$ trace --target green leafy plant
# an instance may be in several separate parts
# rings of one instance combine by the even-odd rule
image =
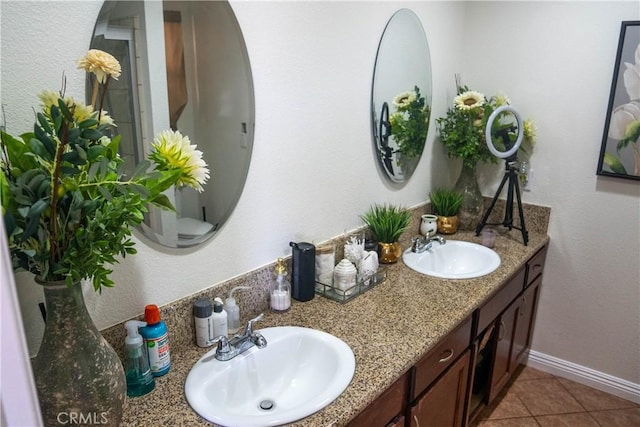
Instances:
[[[398,150],[408,157],[413,158],[421,155],[425,144],[429,126],[430,114],[430,106],[426,103],[425,98],[421,96],[419,88],[415,86],[413,91],[404,92],[396,96],[393,101],[396,111],[389,118],[391,126],[391,133],[398,147]]]
[[[505,95],[498,95],[487,99],[482,93],[471,90],[466,86],[461,86],[458,82],[457,87],[457,95],[454,99],[454,106],[448,110],[445,117],[436,119],[441,141],[444,146],[449,157],[462,159],[465,166],[473,167],[479,162],[497,163],[497,158],[491,154],[486,142],[485,131],[488,120],[494,110],[501,106],[510,104],[509,98]],[[504,112],[493,122],[492,129],[493,136],[500,131],[506,131],[511,142],[516,141],[517,133],[512,130],[513,121],[511,113]],[[532,120],[528,119],[523,122],[524,139],[520,149],[526,153],[532,147],[535,140],[535,127]],[[501,138],[492,138],[494,145],[500,150],[504,150]]]
[[[70,285],[82,279],[92,279],[96,292],[113,285],[108,265],[119,262],[117,257],[136,253],[129,229],[142,223],[148,203],[169,210],[174,209],[164,191],[175,185],[189,185],[200,191],[209,174],[206,164],[187,137],[172,131],[161,132],[153,142],[149,160],[142,161],[131,176],[124,175],[124,160],[118,155],[119,135],[112,139],[107,136],[114,122],[105,112],[51,91],[45,91],[39,96],[43,106],[37,114],[33,130],[17,137],[1,132],[0,179],[2,209],[13,267],[30,271],[43,281],[63,280]],[[104,52],[92,50],[79,63],[81,67],[97,76],[92,99],[96,100],[100,82],[106,88],[110,78],[118,78],[121,68],[116,59]]]
[[[449,217],[457,215],[462,205],[464,198],[463,193],[453,189],[438,188],[429,193],[429,197],[432,208],[436,215]]]
[[[411,220],[411,214],[407,209],[388,204],[381,205],[375,204],[365,213],[359,217],[368,225],[374,237],[381,243],[392,243],[397,242],[400,237],[408,228]]]

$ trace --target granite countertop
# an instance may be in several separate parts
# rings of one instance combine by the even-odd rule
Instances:
[[[519,230],[499,230],[495,249],[501,258],[501,266],[491,274],[476,279],[460,280],[445,280],[422,275],[406,267],[402,261],[389,266],[386,281],[343,305],[319,296],[306,303],[294,301],[290,310],[283,314],[267,312],[258,327],[283,326],[288,325],[310,327],[333,334],[347,343],[355,353],[356,367],[353,379],[342,395],[324,409],[291,425],[300,426],[343,426],[371,402],[486,300],[518,269],[549,240],[546,234],[529,232],[529,245],[524,247]],[[123,426],[146,425],[212,426],[190,408],[184,395],[184,384],[188,373],[197,360],[212,348],[205,349],[194,346],[171,350],[172,367],[167,375],[156,379],[156,389],[146,396],[127,399],[123,421]],[[482,239],[471,232],[460,232],[449,237],[454,240],[465,240],[479,243]]]

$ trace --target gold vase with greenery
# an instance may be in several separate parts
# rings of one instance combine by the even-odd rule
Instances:
[[[373,236],[378,242],[378,249],[379,261],[382,263],[396,263],[402,255],[402,247],[398,241],[400,237],[408,228],[411,221],[411,214],[407,209],[389,204],[380,205],[374,204],[366,213],[360,216],[363,221],[369,228]]]
[[[454,189],[438,188],[429,193],[429,198],[433,213],[438,216],[437,223],[437,228],[439,233],[446,234],[454,234],[458,229],[458,214],[464,200],[464,194]]]

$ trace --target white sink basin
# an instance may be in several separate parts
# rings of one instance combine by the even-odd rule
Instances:
[[[403,261],[410,268],[420,273],[436,277],[448,279],[463,279],[476,278],[491,273],[499,267],[501,261],[499,255],[493,250],[481,245],[469,242],[448,240],[444,245],[434,242],[430,249],[422,253],[414,253],[409,249],[403,253]]]
[[[352,351],[346,343],[333,335],[309,328],[295,327],[275,327],[258,330],[267,340],[267,347],[260,349],[254,347],[228,361],[215,360],[215,349],[205,354],[194,366],[186,378],[185,395],[190,405],[200,416],[213,423],[225,426],[273,426],[295,421],[317,412],[335,400],[345,389],[352,379],[355,368],[355,359]],[[273,405],[271,409],[262,409],[261,404],[264,408]]]

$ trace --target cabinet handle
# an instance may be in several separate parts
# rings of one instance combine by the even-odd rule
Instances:
[[[419,419],[418,419],[417,415],[414,414],[413,416],[414,422],[415,420],[416,427],[420,427]]]
[[[440,359],[439,362],[442,363],[449,361],[453,356],[454,355],[454,351],[453,349],[449,349],[445,351],[449,353],[446,357]],[[443,353],[444,355],[444,352]]]
[[[521,311],[520,312],[520,316],[524,316],[525,313],[527,309],[527,299],[525,295],[523,298],[523,306]]]
[[[501,319],[499,327],[498,341],[502,341],[504,337],[504,333],[505,325],[503,321]]]

